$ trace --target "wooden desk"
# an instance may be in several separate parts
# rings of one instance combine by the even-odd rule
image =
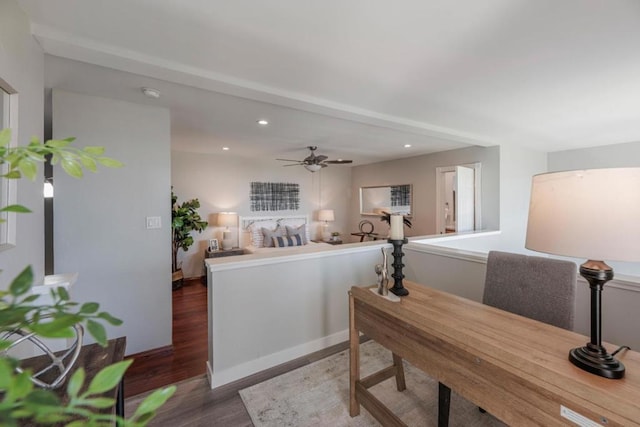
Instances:
[[[584,336],[404,280],[404,285],[411,293],[396,303],[381,298],[367,288],[353,287],[350,292],[350,416],[358,416],[361,404],[385,426],[404,426],[402,422],[366,389],[395,375],[398,390],[404,390],[404,375],[401,362],[403,358],[432,377],[506,423],[515,426],[544,426],[575,425],[560,415],[563,406],[605,426],[640,426],[640,352],[622,351],[616,356],[626,365],[626,377],[620,380],[612,380],[593,375],[579,369],[568,361],[568,353],[571,348],[584,345],[589,339]],[[359,377],[359,331],[365,334],[393,352],[393,365],[364,379]],[[445,417],[439,420],[440,425],[447,425]],[[616,347],[607,345],[611,352]]]
[[[98,344],[91,344],[83,346],[74,366],[62,385],[58,388],[52,391],[62,399],[66,399],[66,390],[68,381],[76,370],[81,367],[84,368],[86,374],[85,381],[85,386],[87,386],[97,373],[104,368],[115,363],[123,360],[126,346],[126,337],[120,337],[108,341],[107,347],[102,347]],[[116,398],[115,414],[124,417],[124,398],[123,381],[113,390],[104,393],[104,397]],[[31,368],[35,372],[49,364],[49,360],[47,356],[39,356],[21,361],[21,367],[26,368]],[[35,426],[36,424],[24,422],[20,426]],[[113,408],[108,408],[102,411],[110,414],[114,409]],[[52,380],[46,377],[45,380]],[[63,422],[58,425],[64,425]]]

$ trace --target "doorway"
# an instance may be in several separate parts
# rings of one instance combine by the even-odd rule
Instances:
[[[439,234],[466,232],[481,229],[481,202],[480,197],[481,191],[481,163],[476,163],[459,165],[436,168],[436,182],[437,190],[436,229]]]

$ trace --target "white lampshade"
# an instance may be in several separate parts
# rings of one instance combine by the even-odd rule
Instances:
[[[603,260],[636,262],[640,260],[640,168],[617,168],[615,169],[603,169],[581,170],[542,174],[533,177],[526,242],[526,248],[541,252],[591,260]]]
[[[217,221],[217,225],[219,226],[223,226],[228,227],[237,225],[237,214],[234,212],[222,212],[218,213]]]
[[[334,215],[334,211],[329,209],[324,209],[326,210],[320,210],[318,213],[318,220],[327,222],[328,221],[334,221],[335,219]]]

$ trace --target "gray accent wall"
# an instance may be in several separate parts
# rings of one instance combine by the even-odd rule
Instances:
[[[359,188],[365,186],[413,184],[413,208],[412,229],[405,229],[405,234],[409,236],[431,235],[436,233],[436,168],[480,162],[482,170],[482,188],[481,192],[482,204],[482,219],[483,229],[498,229],[500,225],[500,146],[486,147],[471,146],[466,148],[353,167],[352,172],[350,215],[350,231],[358,231],[358,223],[363,219],[368,219],[374,224],[376,232],[386,235],[388,227],[376,217],[359,215]]]
[[[167,109],[79,94],[53,89],[53,137],[76,136],[78,145],[105,146],[107,156],[121,160],[125,165],[122,169],[101,168],[97,174],[88,173],[80,180],[72,178],[58,170],[54,170],[54,244],[56,273],[79,272],[79,279],[70,292],[74,300],[99,302],[102,308],[124,320],[124,326],[108,328],[109,337],[127,336],[127,355],[169,345],[172,337],[170,203],[170,117]],[[146,216],[160,216],[161,229],[146,229]]]

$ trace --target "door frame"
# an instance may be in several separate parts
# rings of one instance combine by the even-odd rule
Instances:
[[[445,229],[444,202],[445,198],[444,193],[444,186],[445,182],[444,175],[447,172],[455,172],[457,166],[462,166],[474,169],[474,206],[475,230],[482,229],[481,194],[481,162],[470,163],[440,167],[436,167],[436,234],[445,234]]]

